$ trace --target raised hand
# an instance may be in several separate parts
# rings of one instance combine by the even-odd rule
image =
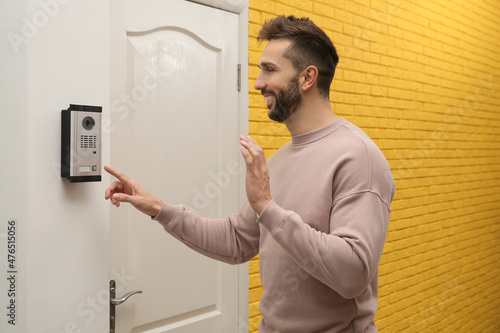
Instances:
[[[240,142],[242,146],[241,151],[247,167],[246,176],[246,189],[248,202],[252,208],[257,214],[261,214],[264,209],[272,199],[270,189],[269,174],[266,159],[262,148],[257,144],[255,140],[249,137],[240,136]]]

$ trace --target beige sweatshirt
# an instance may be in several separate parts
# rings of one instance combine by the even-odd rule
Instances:
[[[191,248],[214,259],[233,264],[246,262],[259,253],[260,274],[264,292],[259,307],[263,317],[258,332],[308,333],[313,332],[378,332],[373,320],[378,304],[378,266],[387,233],[390,214],[390,205],[396,188],[388,164],[382,153],[363,131],[342,117],[326,126],[308,133],[292,137],[292,141],[281,148],[268,160],[270,176],[272,200],[259,217],[246,202],[238,213],[224,219],[205,219],[187,211],[183,207],[164,203],[160,212],[154,219],[160,222],[168,232]]]

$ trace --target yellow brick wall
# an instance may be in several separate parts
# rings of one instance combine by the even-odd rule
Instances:
[[[335,113],[360,126],[380,147],[390,163],[397,187],[388,237],[380,265],[380,299],[376,322],[381,332],[500,332],[500,5],[499,0],[314,0],[250,0],[249,31],[250,133],[264,148],[268,157],[290,139],[286,127],[269,121],[263,97],[252,89],[259,72],[257,66],[262,48],[254,41],[259,27],[265,20],[281,14],[308,16],[329,34],[338,49],[340,60],[330,96]],[[260,318],[258,303],[263,291],[259,279],[258,258],[250,262],[250,332],[256,332]]]

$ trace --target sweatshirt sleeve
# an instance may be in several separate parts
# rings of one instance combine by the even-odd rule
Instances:
[[[215,219],[203,218],[197,215],[192,212],[186,211],[182,205],[172,205],[162,201],[162,207],[159,213],[152,219],[159,222],[168,233],[192,249],[208,257],[231,264],[237,264],[245,262],[249,260],[258,254],[260,233],[259,226],[256,222],[256,215],[247,202],[243,205],[238,214],[234,214],[225,219]]]
[[[260,215],[257,221],[267,228],[272,236],[302,269],[347,299],[355,298],[367,288],[377,271],[384,244],[389,222],[390,210],[386,203],[375,193],[370,191],[363,191],[358,193],[354,193],[339,200],[332,205],[330,220],[331,229],[329,233],[320,232],[303,222],[300,216],[292,211],[283,209],[272,200]]]

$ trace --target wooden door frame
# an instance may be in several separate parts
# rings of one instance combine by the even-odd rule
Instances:
[[[239,131],[242,135],[248,135],[249,111],[249,88],[248,69],[249,65],[248,52],[248,43],[249,37],[248,33],[249,15],[249,0],[244,0],[245,6],[239,14],[239,18],[238,41],[239,41],[238,62],[241,66],[241,89],[238,97]],[[246,263],[239,266],[238,273],[239,278],[238,289],[239,290],[238,305],[239,309],[238,328],[238,333],[249,333],[249,264]],[[245,182],[245,173],[239,174],[239,189],[240,207],[246,199]]]

